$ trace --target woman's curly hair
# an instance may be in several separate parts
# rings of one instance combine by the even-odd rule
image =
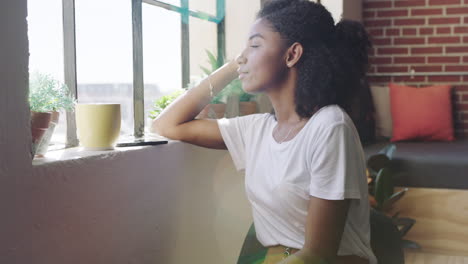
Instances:
[[[323,5],[306,0],[272,0],[259,11],[257,18],[265,19],[270,23],[274,31],[279,33],[289,46],[296,42],[303,45],[303,54],[297,65],[298,71],[298,81],[295,93],[296,113],[302,117],[310,117],[321,107],[332,104],[337,104],[346,110],[349,110],[351,99],[357,92],[363,81],[368,64],[368,57],[367,52],[371,45],[366,31],[359,22],[348,20],[341,20],[336,26],[330,13]]]

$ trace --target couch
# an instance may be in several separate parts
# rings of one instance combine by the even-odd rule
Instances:
[[[392,164],[397,171],[404,172],[401,176],[395,179],[395,186],[430,188],[459,189],[468,189],[468,139],[464,138],[449,142],[395,142],[396,150],[394,154]],[[379,152],[385,145],[390,144],[387,140],[364,146],[365,155],[368,157]]]

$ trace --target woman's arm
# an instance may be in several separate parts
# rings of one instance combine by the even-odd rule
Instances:
[[[326,200],[310,196],[305,232],[305,243],[303,248],[278,264],[316,264],[333,263],[335,257],[336,257],[344,228],[349,207],[350,202],[348,199],[342,200]]]
[[[205,147],[221,149],[226,148],[217,124],[216,120],[193,120],[209,102],[211,100],[210,93],[210,81],[213,88],[213,96],[219,92],[228,84],[238,76],[237,70],[238,65],[235,61],[231,61],[220,68],[205,79],[201,81],[199,85],[187,91],[186,93],[179,97],[162,112],[152,123],[152,130],[161,135],[172,139],[179,140]]]

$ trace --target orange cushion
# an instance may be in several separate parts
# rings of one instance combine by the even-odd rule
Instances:
[[[391,142],[406,140],[439,141],[450,141],[454,140],[453,118],[452,114],[451,95],[451,86],[447,85],[442,85],[420,88],[406,86],[390,83],[390,99],[393,127]]]

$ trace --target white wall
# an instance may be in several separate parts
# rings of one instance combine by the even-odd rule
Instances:
[[[333,17],[337,24],[341,18],[349,19],[358,21],[362,21],[362,0],[321,0],[321,3],[329,10]]]
[[[229,10],[229,12],[226,16],[226,48],[227,58],[234,59],[245,48],[247,40],[251,25],[255,21],[255,17],[260,8],[260,0],[226,0],[226,10]]]
[[[245,46],[250,26],[254,22],[256,14],[260,8],[260,0],[226,0],[226,6],[225,30],[226,34],[226,56],[228,60],[234,59],[242,50]],[[206,49],[216,53],[217,42],[216,33],[216,24],[209,22],[202,22],[197,19],[192,19],[191,22],[196,22],[196,24],[192,25],[190,30],[191,46],[190,58],[191,62],[191,75],[202,75],[199,65],[208,66],[207,57],[204,50]],[[212,9],[214,1],[205,1],[207,2],[199,1],[197,7],[204,11]]]
[[[236,260],[246,232],[251,223],[250,212],[244,193],[242,174],[236,173],[227,152],[204,149],[177,142],[171,144],[92,158],[35,166],[31,166],[30,151],[29,111],[27,105],[28,63],[28,49],[26,15],[26,0],[0,1],[0,90],[0,264],[101,263],[125,264],[134,263],[208,263],[232,263]]]

